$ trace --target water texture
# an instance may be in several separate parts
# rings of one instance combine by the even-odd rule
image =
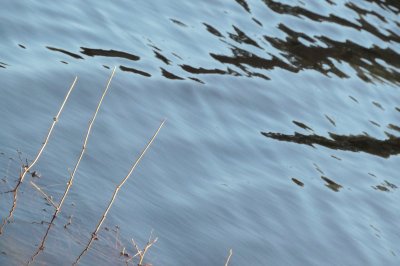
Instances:
[[[55,210],[29,182],[33,181],[58,203],[81,148],[86,128],[113,67],[118,69],[94,126],[84,157],[69,195],[47,238],[44,250],[34,259],[33,265],[71,265],[86,245],[114,190],[161,121],[167,119],[165,126],[131,178],[121,190],[91,249],[81,260],[81,265],[124,265],[127,258],[135,253],[130,238],[143,245],[152,231],[159,239],[146,256],[146,262],[156,265],[224,265],[229,249],[234,251],[229,265],[400,265],[399,193],[400,147],[400,2],[395,0],[315,0],[303,1],[253,0],[189,1],[2,1],[0,11],[0,190],[5,192],[13,188],[17,182],[21,165],[34,158],[74,77],[78,76],[79,80],[42,156],[19,190],[16,208],[0,236],[0,265],[20,265],[26,263],[38,248]],[[4,222],[13,205],[13,193],[2,193],[0,197],[0,216]],[[126,255],[121,255],[124,246]]]

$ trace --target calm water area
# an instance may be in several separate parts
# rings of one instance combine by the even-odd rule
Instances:
[[[81,258],[79,265],[124,265],[135,252],[131,238],[143,247],[151,234],[159,240],[148,250],[144,262],[154,265],[224,265],[231,248],[233,252],[229,265],[400,265],[400,87],[400,0],[215,0],[193,1],[174,0],[66,1],[0,1],[0,211],[2,227],[0,238],[0,265],[71,265],[86,246],[116,187],[163,119],[167,119],[165,125],[129,180],[124,184],[88,252]],[[43,251],[40,246],[55,209],[33,185],[37,186],[55,202],[59,202],[81,149],[87,127],[114,66],[116,72],[93,127],[83,158],[70,191],[59,214],[48,231]],[[16,187],[22,166],[34,159],[75,76],[78,81],[41,157],[28,174],[16,193],[5,193]],[[129,265],[138,265],[136,257]]]

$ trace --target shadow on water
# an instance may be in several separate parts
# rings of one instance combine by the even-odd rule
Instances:
[[[147,44],[152,50],[153,56],[165,66],[175,65],[180,67],[182,73],[173,73],[169,70],[159,66],[160,74],[164,78],[176,80],[183,80],[187,78],[200,83],[205,82],[193,77],[183,77],[185,73],[196,75],[225,75],[251,77],[256,77],[269,80],[268,71],[278,68],[294,73],[307,70],[315,70],[327,76],[332,74],[340,78],[349,78],[349,74],[342,67],[345,62],[356,72],[358,77],[367,82],[371,82],[375,80],[400,83],[400,74],[397,70],[400,66],[400,54],[390,48],[384,48],[374,45],[366,47],[347,39],[343,41],[335,40],[330,37],[319,35],[310,36],[303,32],[299,32],[281,22],[275,27],[287,36],[283,39],[273,36],[263,35],[263,24],[253,17],[252,20],[260,26],[257,35],[262,37],[257,40],[248,36],[255,34],[247,33],[237,25],[231,25],[232,30],[228,33],[218,29],[209,22],[202,22],[206,30],[219,40],[219,44],[231,50],[231,54],[224,54],[208,51],[207,55],[210,59],[207,66],[197,65],[189,59],[185,60],[173,53],[179,60],[179,64],[161,53],[161,49],[154,44]],[[356,15],[351,18],[344,18],[335,14],[323,15],[309,10],[304,6],[297,6],[281,3],[271,0],[261,0],[270,11],[280,15],[288,15],[300,20],[332,24],[362,32],[366,32],[385,42],[400,43],[400,36],[390,28],[384,28],[385,33],[367,20],[370,16],[379,21],[383,25],[392,25],[385,16],[373,10],[368,10],[352,2],[345,3],[344,7]],[[98,49],[81,47],[80,55],[61,48],[46,46],[49,50],[62,53],[76,59],[85,59],[82,55],[121,58],[136,61],[151,54],[139,56],[128,52],[109,49]],[[390,12],[398,14],[400,9],[398,1],[390,1],[368,0],[368,2],[373,3]],[[131,66],[120,66],[121,70],[150,78],[153,74]],[[168,19],[178,26],[181,31],[190,31],[190,27],[177,19]],[[235,0],[247,13],[251,14],[251,8],[246,0]],[[236,70],[229,67],[223,68],[213,66],[212,59],[222,64],[233,66]],[[0,62],[0,68],[6,68],[7,64]],[[277,49],[278,53],[271,51],[270,45]],[[337,5],[332,1],[326,1],[331,5]],[[253,49],[257,49],[260,53],[256,54]],[[394,25],[400,26],[398,22],[394,21]],[[67,64],[66,60],[60,62]]]
[[[400,153],[400,138],[390,135],[388,139],[382,140],[376,139],[372,137],[364,135],[338,135],[330,132],[329,135],[332,139],[314,134],[310,135],[305,135],[297,132],[293,135],[288,135],[279,133],[267,132],[269,133],[261,132],[261,134],[267,137],[281,141],[293,142],[300,144],[304,144],[312,146],[316,144],[332,149],[356,152],[363,152],[382,157],[387,158],[392,155],[396,155]]]

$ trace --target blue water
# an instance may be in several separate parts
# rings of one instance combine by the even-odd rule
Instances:
[[[30,184],[32,180],[58,203],[80,150],[86,129],[113,66],[118,68],[93,128],[86,152],[69,195],[47,238],[44,250],[34,259],[34,265],[70,265],[84,248],[118,184],[162,120],[167,119],[165,126],[131,178],[122,188],[94,244],[80,261],[81,265],[124,265],[127,257],[119,255],[124,246],[129,256],[136,254],[130,238],[143,246],[152,232],[158,240],[145,256],[145,262],[155,265],[224,265],[230,248],[234,251],[229,265],[400,265],[399,192],[400,138],[400,4],[396,1],[380,0],[273,1],[269,0],[181,1],[125,1],[114,3],[103,1],[1,1],[0,18],[0,153],[1,192],[12,189],[18,179],[21,163],[34,158],[74,77],[79,79],[44,153],[33,169],[42,175],[40,179],[28,176],[19,189],[16,209],[0,237],[0,265],[22,265],[35,253],[55,211]],[[0,197],[1,218],[6,220],[13,202],[13,193],[2,193]]]

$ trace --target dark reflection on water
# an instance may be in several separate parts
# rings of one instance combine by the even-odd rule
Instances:
[[[82,50],[81,53],[90,56],[96,56],[115,57],[124,58],[129,60],[136,61],[140,59],[140,57],[126,52],[113,50],[93,49],[91,48],[81,47]]]
[[[153,51],[154,53],[156,58],[160,60],[166,64],[169,65],[171,64],[171,61],[160,53],[154,50]]]
[[[322,179],[326,182],[325,186],[336,192],[338,192],[342,187],[342,186],[333,181],[327,177],[323,176],[321,176],[321,180]]]
[[[377,5],[386,10],[391,10],[389,11],[396,13],[394,14],[399,14],[400,12],[400,2],[396,0],[365,0],[368,2],[377,4]]]
[[[275,12],[281,14],[286,14],[298,17],[303,16],[314,21],[319,22],[329,22],[338,24],[342,26],[353,28],[357,30],[364,30],[376,36],[384,41],[391,41],[400,42],[400,37],[392,31],[385,29],[390,32],[390,35],[386,35],[382,34],[379,30],[364,19],[362,15],[370,13],[362,9],[353,3],[347,3],[346,6],[355,11],[359,14],[359,19],[356,20],[362,25],[359,25],[343,18],[333,14],[326,16],[320,15],[298,6],[292,6],[284,4],[270,0],[262,0],[266,5]],[[373,14],[376,14],[374,12],[370,12]],[[381,18],[381,16],[378,17]]]
[[[284,39],[273,36],[264,35],[263,39],[279,51],[279,55],[269,51],[268,46],[253,38],[238,26],[232,24],[233,32],[226,32],[229,39],[226,39],[222,31],[206,22],[202,22],[207,31],[220,39],[221,43],[231,50],[232,55],[221,54],[210,51],[208,56],[221,63],[234,66],[243,73],[230,68],[224,69],[217,67],[204,67],[200,65],[195,65],[187,59],[179,66],[186,72],[197,75],[202,74],[243,76],[250,77],[256,77],[269,80],[268,73],[257,72],[251,69],[268,70],[279,68],[295,73],[307,70],[315,70],[327,76],[331,74],[341,78],[349,78],[349,74],[341,67],[343,63],[349,64],[356,72],[358,77],[367,82],[378,80],[400,83],[400,74],[397,70],[400,66],[400,54],[389,47],[384,48],[376,45],[365,47],[351,40],[339,41],[323,35],[310,36],[303,32],[296,31],[283,23],[279,23],[277,28],[288,36]],[[348,2],[344,6],[359,15],[356,23],[334,14],[326,16],[318,14],[300,6],[293,6],[270,0],[262,0],[274,13],[290,15],[300,19],[309,19],[317,23],[327,22],[354,29],[358,31],[365,31],[386,42],[400,42],[400,37],[390,29],[385,29],[386,35],[366,20],[365,16],[372,16],[384,24],[388,24],[388,20],[382,15],[373,10],[367,10],[352,2]],[[81,46],[81,53],[88,56],[98,56],[122,58],[134,61],[140,60],[139,56],[124,51],[87,48]],[[154,56],[164,64],[173,65],[173,60],[162,54],[162,50],[152,43],[148,45],[153,48]],[[64,49],[47,46],[49,50],[60,52],[76,59],[83,59],[82,56]],[[162,76],[168,79],[185,80],[179,74],[170,72],[160,67]],[[397,8],[398,4],[370,0],[380,6],[397,14],[393,7]],[[235,0],[246,12],[251,13],[250,5],[245,0]],[[189,27],[179,20],[171,17],[170,21],[184,28]],[[146,76],[153,75],[134,68],[130,72]],[[246,45],[259,49],[265,57],[246,48]],[[242,47],[236,46],[228,41],[230,39]],[[0,68],[6,68],[6,63],[0,63]],[[263,26],[257,19],[252,18],[258,25]],[[183,60],[182,58],[173,53],[178,59]],[[282,55],[287,61],[282,60]],[[195,81],[200,81],[191,77]]]
[[[177,80],[183,80],[184,78],[178,76],[168,71],[163,68],[160,67],[162,74],[162,75],[168,79]]]
[[[341,78],[348,78],[348,75],[335,66],[333,59],[339,62],[346,62],[356,71],[358,76],[365,81],[370,82],[372,81],[368,74],[373,78],[379,79],[383,79],[394,82],[400,82],[400,72],[386,67],[378,63],[377,59],[383,60],[387,63],[397,68],[400,67],[400,55],[391,49],[387,48],[383,49],[377,46],[366,48],[348,40],[345,42],[338,42],[323,36],[313,37],[324,43],[328,47],[312,46],[307,46],[301,43],[298,39],[301,37],[313,43],[316,41],[302,33],[292,31],[281,23],[278,27],[283,31],[289,35],[285,40],[264,36],[273,46],[285,53],[285,57],[295,66],[296,71],[308,69],[314,69],[326,75],[331,73]]]
[[[300,144],[304,144],[312,146],[316,144],[335,150],[342,150],[356,152],[364,152],[386,158],[390,157],[392,155],[396,155],[400,153],[400,138],[390,135],[388,139],[384,140],[380,140],[366,135],[338,135],[330,132],[329,135],[332,139],[314,134],[310,135],[305,135],[297,132],[293,135],[289,135],[270,132],[269,133],[261,132],[265,136],[276,140],[292,142]]]
[[[141,75],[147,77],[151,77],[151,74],[148,73],[140,70],[135,69],[130,67],[126,67],[121,65],[120,68],[120,70],[133,73]]]
[[[83,57],[77,54],[67,51],[63,49],[47,46],[46,48],[53,51],[60,52],[67,55],[72,57],[76,59],[83,59]]]
[[[258,45],[256,41],[255,41],[249,37],[241,30],[238,28],[239,27],[233,26],[235,33],[229,33],[229,36],[230,38],[238,43],[242,44],[243,43],[254,46],[258,48],[263,49],[262,47]]]
[[[303,187],[304,185],[304,183],[299,180],[295,178],[292,178],[292,181],[299,186]]]
[[[249,13],[251,13],[250,8],[247,2],[245,1],[247,0],[235,0],[238,4],[242,6],[245,10],[246,11]]]
[[[374,188],[381,191],[388,192],[392,191],[398,188],[396,185],[385,180],[382,184],[375,186]]]

